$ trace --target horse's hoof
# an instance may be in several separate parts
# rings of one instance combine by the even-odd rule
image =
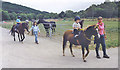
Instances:
[[[85,59],[84,62],[87,62]]]
[[[23,41],[19,41],[22,43],[23,45]]]
[[[75,55],[72,56],[75,57]]]
[[[62,55],[65,56],[65,54]]]

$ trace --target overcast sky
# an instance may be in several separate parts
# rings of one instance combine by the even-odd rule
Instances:
[[[104,2],[106,0],[2,0],[5,1],[18,4],[33,8],[41,11],[45,11],[49,12],[60,13],[62,11],[70,10],[75,11],[85,10],[87,8],[91,5],[94,4],[99,4]],[[115,0],[110,0],[113,1]]]

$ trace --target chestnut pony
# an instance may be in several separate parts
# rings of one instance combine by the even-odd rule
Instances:
[[[96,36],[98,38],[100,37],[99,33],[98,33],[98,26],[97,25],[92,25],[88,27],[85,30],[81,31],[81,32],[77,38],[78,41],[76,41],[76,39],[74,38],[74,35],[72,30],[67,30],[64,34],[63,36],[63,56],[65,56],[65,53],[64,53],[65,51],[66,42],[69,41],[70,45],[69,48],[70,48],[71,54],[73,57],[75,57],[72,50],[72,45],[74,44],[74,45],[81,45],[82,48],[83,61],[86,62],[85,58],[86,58],[88,55],[89,54],[89,45],[91,41],[93,40],[91,39],[92,35]],[[86,48],[87,51],[86,55],[84,51],[84,48]],[[85,54],[85,55],[84,54]]]

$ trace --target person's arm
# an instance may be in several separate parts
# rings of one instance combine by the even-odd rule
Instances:
[[[79,29],[79,27],[77,28],[75,28],[75,24],[73,22],[73,29]]]
[[[38,26],[38,30],[40,34],[40,30]]]
[[[39,36],[40,34],[40,30],[38,26]]]
[[[17,22],[15,23],[20,23],[21,24],[23,22]]]
[[[29,30],[30,32],[33,28],[33,25]]]
[[[73,28],[74,29],[75,29],[74,24],[74,22],[72,26]]]
[[[105,38],[107,38],[106,35],[106,31],[105,30],[106,28],[104,24],[104,31],[103,31]]]

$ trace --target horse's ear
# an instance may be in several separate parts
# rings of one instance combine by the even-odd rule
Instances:
[[[83,24],[84,22],[84,20],[82,20],[78,23]]]

